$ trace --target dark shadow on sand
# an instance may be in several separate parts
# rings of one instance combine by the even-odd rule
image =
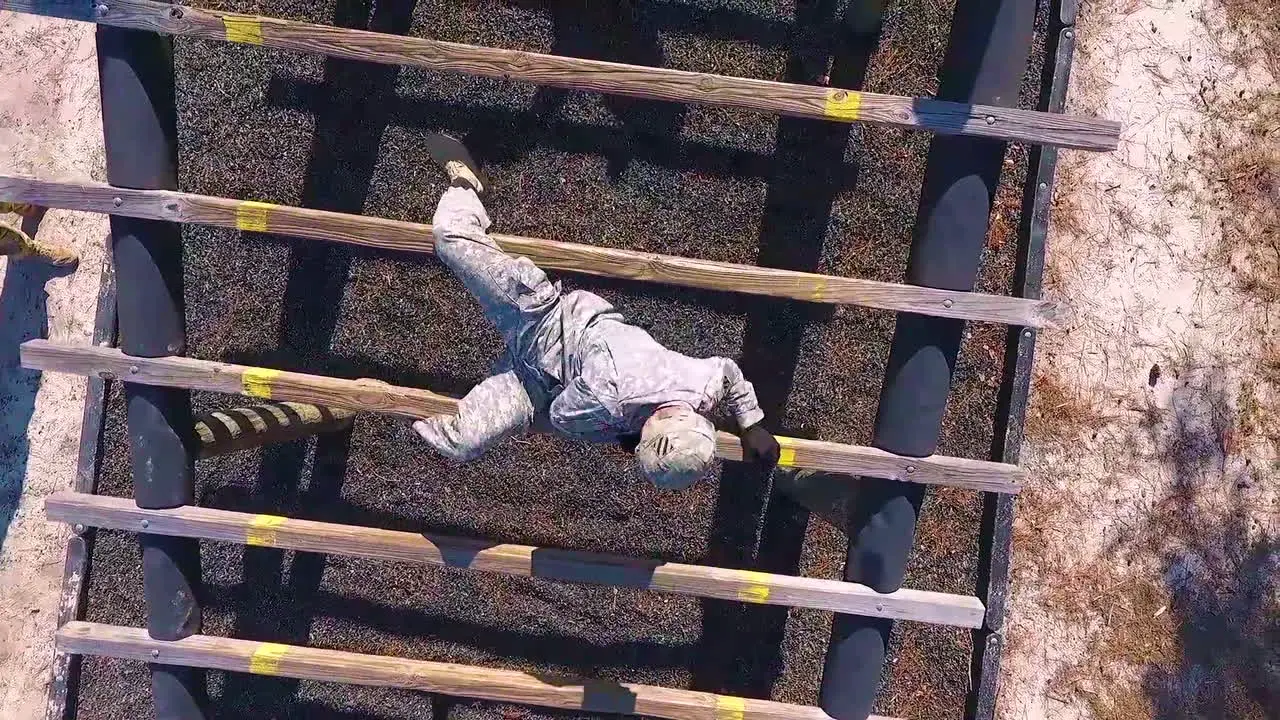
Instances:
[[[48,329],[46,284],[50,279],[70,274],[75,268],[59,268],[38,260],[9,258],[0,289],[0,550],[4,544],[23,491],[29,452],[28,429],[40,384],[41,372],[20,368],[19,345],[28,340],[47,337]],[[23,230],[34,237],[39,221],[23,221]]]
[[[1164,583],[1170,599],[1168,609],[1176,628],[1177,659],[1171,664],[1152,663],[1143,677],[1143,686],[1153,705],[1156,720],[1226,720],[1273,717],[1280,706],[1280,539],[1259,522],[1258,489],[1280,478],[1278,468],[1243,464],[1232,455],[1237,422],[1229,392],[1230,382],[1220,368],[1182,370],[1168,410],[1149,413],[1147,427],[1175,481],[1171,492],[1153,506],[1148,528],[1124,542],[1150,543],[1145,549],[1162,555]]]

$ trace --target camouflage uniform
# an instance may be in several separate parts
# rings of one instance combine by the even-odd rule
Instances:
[[[421,432],[435,450],[455,460],[471,460],[506,438],[524,432],[544,417],[554,431],[588,441],[606,442],[637,433],[658,406],[681,401],[704,415],[722,403],[744,429],[764,418],[752,387],[732,360],[721,358],[694,359],[664,348],[643,330],[627,324],[608,302],[593,293],[576,291],[566,294],[527,258],[507,256],[486,233],[491,223],[475,191],[454,186],[443,194],[434,218],[435,251],[481,305],[486,317],[500,331],[508,351],[489,377],[465,395],[456,416],[435,416],[424,421]]]

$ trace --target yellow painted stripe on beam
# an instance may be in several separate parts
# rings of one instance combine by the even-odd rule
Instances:
[[[783,436],[775,436],[776,441],[780,444],[780,451],[778,465],[780,467],[791,467],[795,465],[795,460],[796,452],[791,438]]]
[[[279,668],[282,658],[286,655],[290,648],[286,645],[274,643],[261,643],[251,656],[249,672],[254,674],[275,676],[279,674]]]
[[[810,296],[811,301],[820,302],[824,299],[827,287],[827,278],[824,276],[820,276],[816,281]]]
[[[267,399],[272,398],[272,383],[280,374],[279,370],[260,368],[249,368],[242,373],[242,392],[252,397]]]
[[[851,121],[857,121],[860,116],[860,110],[862,98],[861,93],[844,90],[833,89],[828,90],[824,107],[824,115],[829,118]]]
[[[768,584],[771,580],[771,576],[766,573],[751,571],[744,571],[749,584],[738,591],[737,596],[740,601],[755,603],[764,603],[768,601],[770,594],[770,588]]]
[[[743,720],[745,715],[745,709],[746,702],[744,698],[728,696],[717,696],[716,703],[715,716],[716,720]]]
[[[246,533],[245,545],[267,547],[274,547],[277,539],[276,529],[285,523],[287,518],[273,515],[255,515],[251,521]]]
[[[269,228],[269,212],[277,206],[272,204],[254,201],[241,201],[236,208],[236,226],[239,231],[267,232]]]
[[[230,42],[258,45],[263,45],[263,37],[260,19],[256,17],[233,14],[227,14],[222,17],[226,40]]]

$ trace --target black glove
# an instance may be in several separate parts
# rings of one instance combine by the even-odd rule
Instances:
[[[773,435],[763,427],[761,422],[744,429],[740,434],[743,451],[743,461],[754,464],[766,473],[771,471],[778,463],[780,455],[780,447]]]
[[[638,433],[618,436],[617,441],[621,448],[628,453],[633,455],[641,439],[641,435]]]

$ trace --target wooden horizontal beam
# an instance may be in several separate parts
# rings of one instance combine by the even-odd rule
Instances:
[[[975,628],[981,627],[986,609],[977,597],[908,589],[881,594],[861,584],[743,570],[720,568],[437,535],[396,531],[189,506],[160,510],[140,508],[130,499],[61,491],[45,498],[48,519],[86,526],[219,541],[274,548],[460,568],[568,582],[635,588],[681,595],[825,610],[843,613]]]
[[[507,252],[528,257],[543,268],[721,291],[771,296],[824,303],[857,305],[887,310],[1040,328],[1057,326],[1059,307],[1051,301],[962,292],[720,262],[507,235],[494,234],[494,238]],[[434,249],[431,225],[325,211],[160,190],[134,190],[89,182],[59,181],[0,175],[0,200],[15,200],[50,207],[273,233],[401,251],[432,253]]]
[[[386,64],[415,66],[433,70],[524,81],[542,85],[669,101],[736,107],[786,115],[923,130],[936,133],[967,135],[1099,151],[1115,150],[1121,126],[1113,121],[1001,107],[942,101],[624,64],[407,37],[288,20],[169,5],[151,0],[115,0],[67,2],[54,0],[3,0],[0,7],[181,36],[228,41]]]
[[[78,621],[64,624],[56,633],[56,648],[65,652],[163,664],[359,685],[403,688],[440,694],[597,713],[635,714],[676,720],[832,720],[820,708],[653,686],[576,678],[559,674],[515,671],[201,635],[174,641],[151,640],[145,629]],[[873,715],[869,720],[890,720]]]
[[[416,418],[456,412],[457,400],[422,389],[402,387],[371,379],[350,380],[181,357],[144,358],[125,355],[115,348],[63,345],[40,339],[22,343],[21,362],[24,368],[73,373],[144,384],[239,394],[265,399],[287,400]],[[1018,493],[1024,474],[1019,466],[944,456],[909,458],[873,448],[779,436],[782,452],[781,465],[858,476],[865,476],[1005,493]],[[741,461],[742,453],[739,438],[721,431],[717,438],[717,455],[726,460]]]

